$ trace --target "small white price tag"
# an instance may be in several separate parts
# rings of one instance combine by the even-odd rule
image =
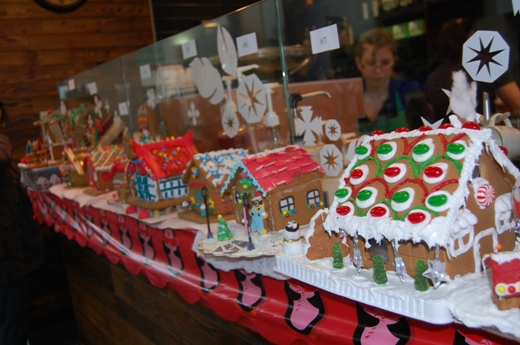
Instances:
[[[337,49],[340,47],[337,26],[338,25],[334,24],[329,26],[314,30],[310,32],[311,45],[313,54],[317,54],[323,52]]]
[[[89,91],[90,95],[94,95],[97,94],[97,86],[96,82],[92,82],[92,83],[87,84],[87,87]]]
[[[75,90],[75,80],[73,79],[69,79],[68,81],[68,85],[69,91]]]
[[[127,102],[120,102],[122,103],[118,103],[119,114],[122,116],[130,114],[128,112]]]
[[[256,34],[257,33],[253,32],[248,34],[240,36],[236,38],[238,56],[240,57],[256,53],[258,52],[258,48]]]
[[[151,69],[149,64],[145,64],[147,65],[142,65],[138,68],[140,69],[140,74],[141,80],[148,79],[152,77]]]
[[[182,45],[182,51],[183,59],[187,59],[192,57],[197,56],[197,50],[195,38],[183,44]]]

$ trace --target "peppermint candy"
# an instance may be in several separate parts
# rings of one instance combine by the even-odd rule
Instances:
[[[490,185],[489,184],[485,184],[485,185],[480,186],[476,194],[476,199],[478,204],[482,206],[487,207],[491,205],[495,199],[495,192],[494,188]]]

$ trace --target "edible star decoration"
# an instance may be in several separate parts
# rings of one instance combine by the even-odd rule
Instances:
[[[430,279],[434,285],[434,288],[438,288],[442,282],[450,282],[450,277],[445,273],[446,263],[439,260],[428,260],[428,269],[422,275]]]

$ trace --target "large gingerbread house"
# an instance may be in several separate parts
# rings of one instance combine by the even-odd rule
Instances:
[[[392,133],[376,135],[364,138],[356,148],[356,155],[342,176],[332,207],[326,211],[320,211],[313,219],[310,231],[307,235],[306,258],[312,260],[333,256],[333,242],[341,242],[344,256],[348,255],[358,267],[372,268],[376,254],[384,258],[386,269],[395,271],[396,263],[404,263],[409,276],[414,277],[417,260],[438,260],[446,264],[445,273],[452,277],[482,270],[481,259],[484,254],[500,251],[509,251],[515,248],[515,224],[512,213],[511,190],[520,173],[492,139],[490,130],[473,123],[466,123],[455,129],[452,124],[441,125],[437,130],[426,125],[415,131],[400,130]]]
[[[295,146],[288,146],[283,148],[245,157],[233,168],[229,177],[221,191],[223,196],[232,198],[233,200],[235,218],[237,222],[242,222],[244,218],[244,200],[249,199],[248,212],[251,218],[251,229],[258,232],[283,230],[288,220],[293,220],[303,225],[308,223],[317,210],[323,207],[323,193],[320,179],[324,176],[324,171],[320,166],[305,149]]]
[[[193,141],[193,134],[191,131],[181,138],[162,140],[141,145],[135,141],[131,142],[133,151],[136,157],[130,164],[127,169],[127,177],[129,181],[130,192],[132,196],[126,200],[127,204],[132,205],[146,209],[159,210],[164,210],[188,200],[188,185],[182,182],[182,176],[184,171],[194,155],[198,153]]]
[[[217,220],[216,215],[227,215],[233,213],[233,203],[231,198],[221,198],[220,193],[222,187],[229,176],[231,169],[243,158],[247,156],[247,151],[243,149],[228,149],[224,150],[196,154],[191,161],[186,169],[182,178],[183,183],[188,184],[190,200],[190,211],[183,213],[179,213],[179,217],[206,222],[206,211],[211,215],[215,222]],[[207,201],[210,207],[205,206],[202,190],[203,186],[207,188]]]

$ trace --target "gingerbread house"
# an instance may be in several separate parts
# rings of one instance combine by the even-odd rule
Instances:
[[[520,307],[520,252],[503,252],[491,254],[485,258],[484,262],[491,267],[492,273],[492,284],[493,300],[494,302],[500,310],[505,310]]]
[[[383,257],[386,269],[396,271],[396,265],[410,276],[414,277],[417,260],[439,260],[445,267],[445,274],[453,279],[458,275],[481,271],[481,259],[484,254],[499,251],[512,251],[515,246],[515,222],[513,218],[511,195],[512,188],[520,173],[492,139],[490,130],[481,128],[477,123],[468,123],[444,124],[435,130],[426,125],[415,131],[403,129],[387,134],[381,133],[363,138],[355,149],[356,155],[343,174],[332,206],[329,210],[319,212],[313,219],[310,230],[306,237],[307,243],[305,253],[307,259],[314,260],[332,256],[333,242],[341,242],[344,256],[350,255],[351,260],[359,268],[373,268],[375,255]]]
[[[86,170],[89,181],[89,187],[84,192],[91,195],[97,195],[112,191],[114,188],[113,179],[114,175],[112,168],[115,161],[120,159],[126,155],[123,145],[111,145],[113,146],[99,147],[90,152],[84,159],[84,169]]]
[[[232,170],[220,193],[225,197],[229,197],[233,200],[235,220],[240,223],[244,218],[244,205],[247,210],[252,231],[259,232],[275,231],[284,229],[287,222],[292,219],[300,224],[308,224],[313,215],[323,206],[323,193],[320,179],[324,176],[324,171],[320,166],[305,149],[295,146],[288,146],[283,148],[248,156],[242,159]]]
[[[84,160],[88,153],[85,150],[74,152],[71,148],[67,147],[64,150],[66,159],[64,163],[60,165],[60,171],[63,181],[69,189],[70,188],[86,187],[89,185],[89,181],[88,176],[85,172],[84,165]]]
[[[185,171],[182,179],[183,183],[188,184],[190,201],[190,210],[187,212],[179,213],[179,217],[206,223],[206,211],[216,223],[218,214],[224,216],[233,214],[233,203],[231,198],[221,198],[220,192],[232,169],[241,159],[247,156],[247,151],[243,149],[226,149],[228,150],[215,151],[196,154],[191,161]],[[204,200],[202,190],[203,186],[207,188],[207,202],[209,206],[204,205]]]
[[[127,177],[129,181],[131,197],[126,200],[127,204],[146,209],[159,210],[169,209],[174,206],[188,200],[188,185],[182,182],[183,173],[193,156],[198,153],[193,141],[193,134],[190,130],[185,136],[179,138],[163,140],[146,144],[140,144],[135,141],[130,142],[136,158],[129,165],[127,169]]]

